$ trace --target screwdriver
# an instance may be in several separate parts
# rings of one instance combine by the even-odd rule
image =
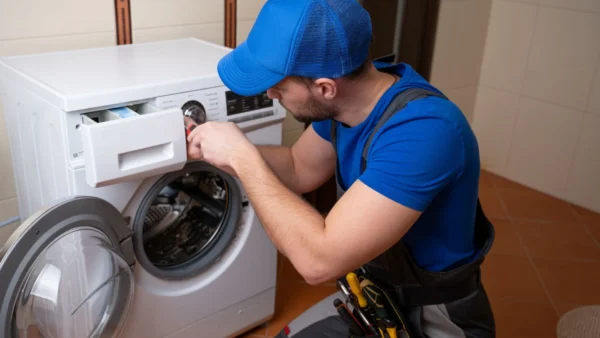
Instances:
[[[358,301],[359,307],[365,309],[368,305],[367,301],[365,298],[362,292],[358,279],[357,275],[353,272],[351,272],[347,274],[346,278],[351,289],[353,293],[356,297]]]
[[[189,117],[185,116],[184,117],[184,123],[186,134],[186,136],[190,136],[189,135],[197,126],[197,125],[193,119]]]
[[[353,272],[351,272],[346,275],[346,279],[349,285],[352,292],[356,298],[358,303],[357,310],[359,313],[366,312],[370,317],[372,321],[367,324],[370,330],[375,334],[377,334],[376,324],[375,320],[376,318],[374,314],[370,308],[369,309],[368,303],[362,292],[357,275]]]
[[[369,320],[364,313],[357,304],[354,304],[356,297],[352,292],[348,290],[340,278],[337,282],[338,287],[347,298],[355,305],[354,309],[369,331],[374,334],[378,333],[376,326],[372,323]]]

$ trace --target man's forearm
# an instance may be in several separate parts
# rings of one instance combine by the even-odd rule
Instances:
[[[324,218],[312,207],[280,182],[263,157],[255,153],[244,158],[235,165],[235,169],[258,216],[261,220],[265,230],[278,250],[288,257],[301,274],[308,280],[317,280],[323,272],[323,257],[325,222]],[[276,162],[276,166],[282,164]]]
[[[298,193],[298,177],[296,173],[292,152],[289,147],[279,146],[257,146],[257,148],[270,167],[280,180],[284,184],[294,192]]]

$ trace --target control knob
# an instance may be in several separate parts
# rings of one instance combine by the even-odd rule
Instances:
[[[199,125],[206,121],[206,114],[205,110],[203,106],[200,102],[196,101],[189,101],[183,105],[182,110],[184,115],[190,118]]]

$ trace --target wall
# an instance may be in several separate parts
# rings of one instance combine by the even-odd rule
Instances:
[[[163,1],[131,0],[133,43],[190,37],[194,37],[220,44],[224,44],[224,9],[223,0],[181,0]],[[237,0],[237,40],[238,44],[245,40],[261,8],[267,0]]]
[[[266,0],[238,0],[237,5],[237,40],[238,44],[244,41],[247,37],[262,7],[266,2]]]
[[[600,124],[600,0],[494,0],[492,7],[477,96],[473,126],[479,139],[483,167],[495,173],[554,196],[600,212]]]
[[[224,9],[223,0],[172,0],[168,1],[152,0],[131,0],[132,43],[137,43],[191,37],[207,40],[219,44],[224,44]]]
[[[479,83],[482,62],[491,5],[491,0],[441,0],[438,21],[430,82],[442,91],[459,106],[469,120],[473,120],[474,110]]]
[[[0,57],[23,54],[57,51],[78,48],[88,48],[115,45],[115,31],[114,5],[112,1],[94,0],[83,1],[71,0],[61,1],[60,7],[50,1],[23,0],[19,1],[0,1]],[[18,215],[15,186],[8,142],[1,102],[0,103],[0,222]],[[0,244],[4,241],[18,223],[0,229]]]

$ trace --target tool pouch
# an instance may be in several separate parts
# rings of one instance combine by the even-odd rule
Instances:
[[[377,333],[371,332],[362,335],[358,335],[351,332],[349,334],[349,338],[360,338],[364,337],[381,338],[418,338],[419,336],[411,334],[410,325],[406,317],[402,312],[401,308],[390,294],[366,277],[366,275],[359,273],[360,286],[363,294],[369,304],[369,312],[365,313],[361,310],[375,326]],[[355,318],[362,318],[357,309],[357,304],[353,301],[354,305],[353,314]],[[390,334],[389,330],[394,331],[394,335]]]
[[[410,334],[410,327],[407,319],[402,312],[400,307],[388,293],[368,279],[362,277],[361,286],[363,293],[367,298],[374,308],[373,311],[376,317],[376,321],[381,329],[385,334],[385,327],[381,327],[382,316],[387,315],[387,319],[395,324],[395,328],[397,333],[397,337],[412,338],[417,337]]]

